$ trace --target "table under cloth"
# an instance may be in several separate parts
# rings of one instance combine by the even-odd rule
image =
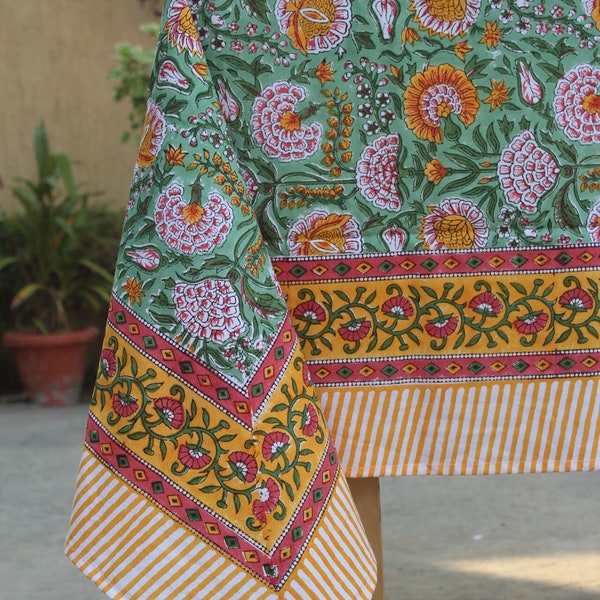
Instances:
[[[135,169],[67,545],[67,555],[112,598],[370,598],[374,585],[373,558],[343,478],[419,474],[484,474],[598,469],[599,464],[600,374],[600,62],[600,1],[476,0],[275,0],[165,1],[142,141]]]

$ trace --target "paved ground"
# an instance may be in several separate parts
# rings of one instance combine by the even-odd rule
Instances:
[[[386,600],[600,600],[600,473],[578,473],[555,475],[384,479],[382,483]],[[23,404],[0,404],[0,597],[4,600],[99,600],[105,597],[75,569],[62,553],[83,435],[86,407],[44,409]]]

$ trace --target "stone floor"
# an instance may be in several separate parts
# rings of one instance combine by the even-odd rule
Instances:
[[[389,478],[381,481],[383,518],[386,600],[600,600],[600,473],[574,473],[570,474],[473,477],[435,477]],[[63,556],[63,549],[83,434],[86,407],[45,409],[21,403],[0,404],[0,598],[8,600],[98,600],[105,597]]]

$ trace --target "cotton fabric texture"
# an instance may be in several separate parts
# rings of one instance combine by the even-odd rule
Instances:
[[[411,474],[484,474],[598,469],[599,416],[600,114],[600,4],[595,0],[557,2],[484,0],[297,0],[165,1],[142,141],[133,178],[98,377],[92,401],[67,548],[68,557],[111,598],[371,598],[375,580],[374,560],[343,478]]]

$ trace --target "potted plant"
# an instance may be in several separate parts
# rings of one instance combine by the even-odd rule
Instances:
[[[51,154],[45,127],[39,124],[34,133],[34,147],[37,172],[37,180],[19,179],[20,184],[13,190],[20,207],[18,211],[0,216],[0,230],[3,234],[0,246],[0,270],[3,280],[11,282],[10,329],[2,337],[3,344],[14,356],[22,384],[30,401],[44,405],[72,404],[79,401],[87,360],[87,346],[98,336],[98,329],[90,325],[90,317],[106,310],[112,282],[111,272],[118,242],[118,215],[90,202],[90,194],[74,184],[70,162],[65,154]]]

